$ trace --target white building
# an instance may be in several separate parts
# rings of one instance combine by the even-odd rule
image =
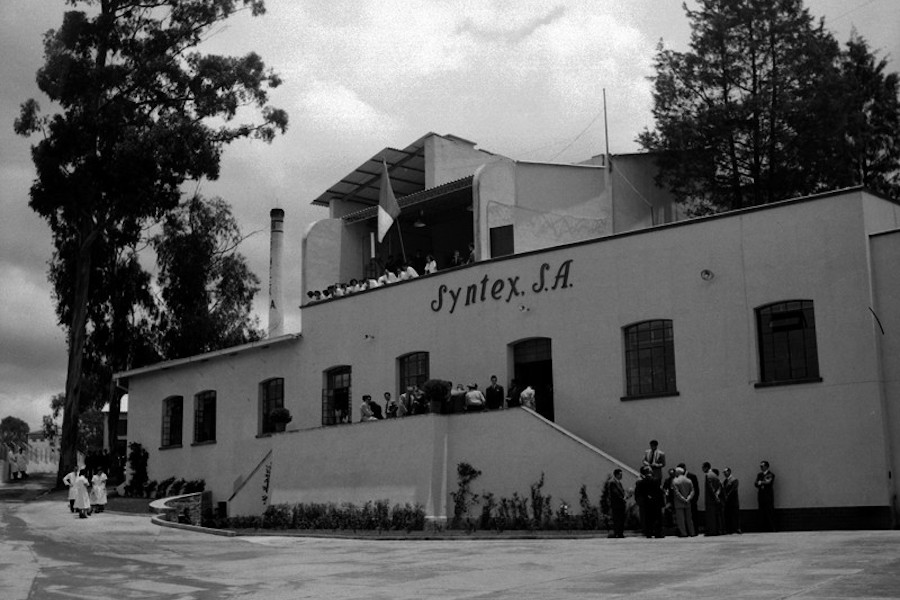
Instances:
[[[769,460],[776,475],[776,503],[783,528],[891,527],[897,520],[895,467],[900,461],[900,326],[900,205],[858,188],[675,223],[670,198],[652,184],[652,156],[612,157],[612,164],[559,165],[518,162],[487,153],[458,138],[430,134],[403,150],[384,149],[315,201],[329,204],[332,216],[311,226],[304,239],[303,294],[289,294],[288,302],[303,303],[303,330],[238,347],[118,374],[129,390],[129,437],[150,451],[150,478],[202,478],[231,515],[261,512],[266,466],[271,468],[267,502],[390,500],[422,503],[431,518],[453,516],[448,493],[456,487],[455,465],[465,460],[484,472],[475,488],[501,495],[524,493],[544,472],[546,493],[573,504],[583,482],[597,499],[602,479],[617,465],[632,479],[649,439],[657,438],[671,465],[684,461],[695,472],[706,459],[718,467],[731,466],[741,481],[741,505],[747,512],[757,507],[752,484],[760,459]],[[399,394],[407,383],[433,378],[485,386],[493,373],[506,385],[513,377],[530,382],[538,392],[538,414],[522,409],[475,414],[425,415],[361,424],[338,424],[340,402],[348,398],[355,422],[362,395]],[[306,292],[366,275],[373,246],[380,257],[398,252],[399,238],[372,244],[382,156],[387,161],[403,213],[399,222],[408,256],[421,249],[440,257],[474,242],[476,263],[326,301],[308,303]],[[265,417],[279,405],[294,415],[283,434]]]

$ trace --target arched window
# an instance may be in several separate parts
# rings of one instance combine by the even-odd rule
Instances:
[[[402,356],[398,358],[399,372],[399,384],[400,388],[399,393],[404,393],[408,387],[413,386],[421,387],[429,378],[430,369],[429,356],[429,352],[414,352]]]
[[[206,390],[195,395],[194,412],[194,443],[212,442],[216,440],[216,392],[213,390]]]
[[[322,399],[322,425],[326,426],[352,422],[351,391],[351,378],[352,370],[350,366],[339,366],[326,371],[324,375],[324,385]]]
[[[640,322],[624,327],[626,382],[626,397],[656,396],[661,395],[677,394],[674,353],[673,321],[668,319],[659,319]]]
[[[162,420],[161,443],[161,447],[180,446],[182,443],[183,413],[183,396],[171,396],[163,400]]]
[[[813,300],[789,300],[770,304],[756,308],[760,373],[760,385],[814,381],[820,381],[818,363]]]
[[[284,378],[274,378],[264,381],[260,385],[260,434],[272,433],[276,431],[276,424],[272,421],[271,416],[273,410],[284,406]]]

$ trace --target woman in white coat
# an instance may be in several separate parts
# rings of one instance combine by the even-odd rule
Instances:
[[[92,509],[96,512],[103,512],[107,501],[107,494],[106,487],[107,477],[102,468],[98,468],[92,479],[90,492]]]
[[[68,488],[68,500],[70,512],[76,512],[74,507],[76,496],[76,492],[75,483],[78,477],[78,469],[77,466],[63,478],[63,482]]]
[[[82,468],[74,483],[75,493],[74,509],[79,513],[79,518],[87,518],[91,510],[91,503],[89,490],[90,484],[86,476],[86,470]]]

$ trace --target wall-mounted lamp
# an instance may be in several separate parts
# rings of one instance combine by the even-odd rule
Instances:
[[[424,211],[420,210],[420,214],[419,216],[413,224],[413,227],[420,228],[422,228],[426,226],[426,225],[423,219],[423,212]]]
[[[705,281],[710,281],[714,279],[715,275],[712,271],[707,269],[703,269],[700,273],[700,277]]]

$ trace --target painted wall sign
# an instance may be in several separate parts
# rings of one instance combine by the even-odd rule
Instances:
[[[529,292],[536,294],[573,287],[570,279],[573,260],[569,259],[561,263],[553,275],[553,266],[544,262],[540,267],[535,280],[529,283],[523,282],[521,276],[494,278],[487,274],[479,281],[464,287],[460,286],[452,288],[442,283],[438,288],[436,298],[430,302],[431,309],[436,312],[446,309],[450,315],[459,307],[467,306],[490,301],[503,301],[507,303],[511,300],[525,295]]]

